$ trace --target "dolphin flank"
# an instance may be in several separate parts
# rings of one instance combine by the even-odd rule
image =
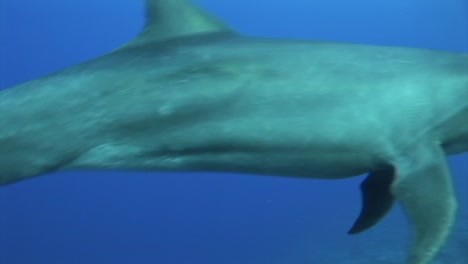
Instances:
[[[274,39],[243,36],[212,15],[186,0],[146,0],[147,23],[140,35],[117,49],[100,57],[7,89],[0,92],[0,184],[6,184],[55,171],[83,168],[171,171],[210,171],[247,173],[297,177],[335,179],[370,173],[362,184],[363,210],[348,233],[358,233],[373,227],[390,210],[395,200],[402,204],[412,225],[413,241],[406,264],[429,264],[445,243],[454,223],[457,204],[446,155],[468,152],[468,54],[433,50],[318,41]]]

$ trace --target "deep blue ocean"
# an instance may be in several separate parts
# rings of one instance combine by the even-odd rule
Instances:
[[[345,234],[359,213],[361,205],[359,187],[363,177],[340,180],[301,179],[216,173],[174,173],[107,171],[75,171],[65,173],[61,172],[0,187],[0,264],[332,264],[400,264],[405,256],[409,239],[409,227],[400,207],[396,206],[382,222],[365,233],[352,236]],[[468,52],[468,0],[246,0],[196,0],[199,4],[216,14],[242,33],[259,36],[319,39],[439,49]],[[106,53],[126,42],[138,33],[144,22],[143,1],[129,0],[0,0],[0,88],[5,88]],[[460,203],[458,222],[450,241],[436,264],[468,264],[468,153],[450,158]]]

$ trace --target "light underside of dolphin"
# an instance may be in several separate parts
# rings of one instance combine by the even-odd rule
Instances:
[[[407,264],[428,264],[445,243],[455,219],[456,201],[446,155],[468,151],[468,54],[410,48],[376,46],[330,42],[256,38],[243,36],[235,32],[218,19],[186,0],[147,0],[147,23],[141,34],[128,43],[103,56],[0,92],[0,151],[0,183],[8,183],[58,170],[85,168],[185,171],[221,171],[298,177],[341,178],[370,173],[362,185],[363,211],[349,233],[358,233],[375,225],[391,208],[395,199],[403,205],[414,229],[414,240]]]

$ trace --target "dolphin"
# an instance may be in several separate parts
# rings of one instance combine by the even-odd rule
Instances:
[[[426,264],[431,262],[446,242],[454,223],[457,203],[446,155],[468,152],[468,53],[460,53],[403,47],[393,47],[306,40],[271,39],[245,36],[236,32],[222,21],[187,0],[146,0],[147,22],[142,32],[131,41],[100,57],[15,86],[0,92],[0,184],[6,184],[55,171],[79,169],[118,169],[172,171],[211,171],[312,178],[337,179],[369,173],[361,186],[363,205],[361,213],[348,233],[355,234],[369,229],[385,216],[396,200],[402,204],[411,223],[414,235],[407,262],[411,264]]]

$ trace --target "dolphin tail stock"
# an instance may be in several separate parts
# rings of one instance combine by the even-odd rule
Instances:
[[[452,182],[452,176],[443,150],[439,144],[433,142],[419,146],[411,153],[397,164],[397,169],[396,178],[391,187],[392,192],[395,196],[403,205],[405,211],[414,227],[414,239],[409,258],[408,264],[425,264],[430,262],[439,251],[444,244],[454,224],[457,207],[454,188]]]

